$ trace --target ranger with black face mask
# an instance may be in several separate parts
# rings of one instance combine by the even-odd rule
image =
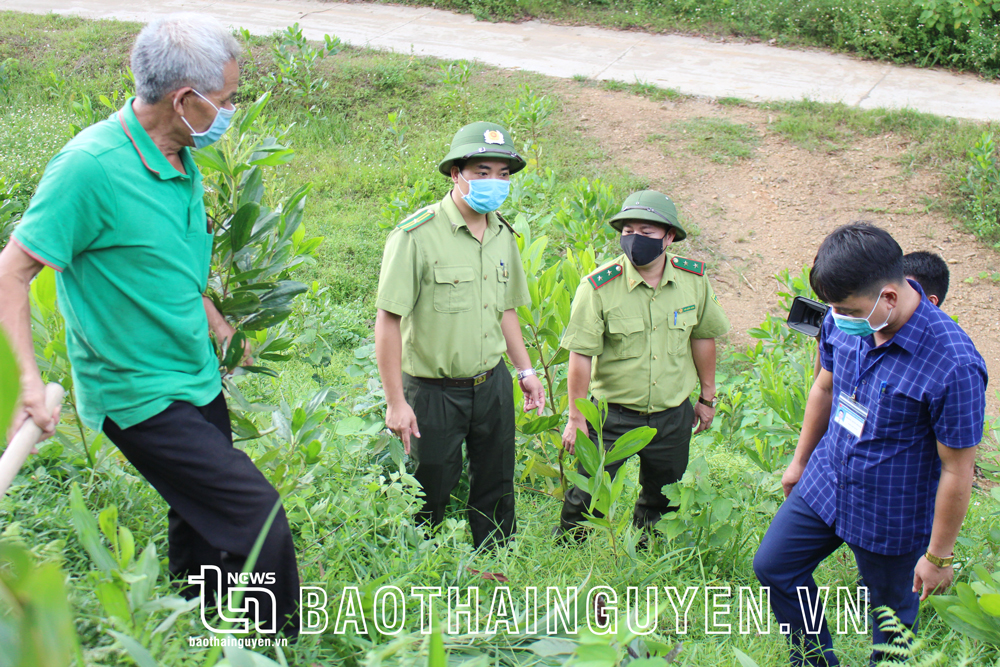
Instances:
[[[568,383],[570,415],[563,437],[564,448],[573,453],[578,430],[589,433],[586,421],[574,403],[579,398],[605,399],[610,407],[603,433],[604,445],[610,448],[618,437],[639,426],[650,426],[658,431],[652,441],[639,452],[641,490],[634,512],[633,524],[650,532],[669,507],[661,487],[680,479],[686,469],[691,434],[710,428],[715,412],[716,339],[731,327],[705,274],[702,262],[665,253],[667,246],[686,237],[672,200],[657,191],[647,190],[631,194],[609,224],[622,234],[620,242],[625,254],[597,269],[580,284],[573,302],[571,318],[561,343],[570,352]],[[558,535],[573,531],[578,539],[583,534],[578,530],[592,498],[585,492],[575,487],[566,493]],[[692,406],[689,396],[700,381],[701,390],[697,405]],[[625,461],[606,466],[612,478]]]

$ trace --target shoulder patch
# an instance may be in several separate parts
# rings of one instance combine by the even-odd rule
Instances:
[[[435,217],[435,213],[431,208],[427,208],[418,211],[412,214],[397,224],[397,228],[407,232],[412,231]]]
[[[675,268],[700,276],[702,276],[704,272],[704,263],[696,260],[676,256],[672,258],[671,263]]]
[[[595,290],[600,288],[623,274],[623,268],[621,264],[616,263],[594,272],[587,277],[588,280]]]

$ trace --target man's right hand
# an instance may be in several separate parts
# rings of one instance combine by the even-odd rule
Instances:
[[[585,433],[589,433],[586,420],[582,414],[570,415],[567,425],[562,435],[562,440],[563,448],[570,454],[575,454],[575,442],[577,435],[577,429],[581,430]]]
[[[399,404],[391,404],[387,405],[386,426],[398,437],[402,440],[405,452],[408,456],[411,450],[410,439],[411,434],[417,438],[421,438],[418,428],[416,417],[414,412],[407,402],[404,401]]]
[[[805,465],[797,462],[793,459],[782,476],[781,481],[785,498],[789,496],[793,488],[799,481],[804,471]]]
[[[45,404],[45,387],[40,378],[35,382],[25,383],[20,396],[20,406],[15,415],[10,429],[7,435],[7,441],[13,438],[22,425],[30,418],[37,424],[42,431],[40,442],[54,435],[60,416],[60,406],[56,407],[54,411],[49,411]]]

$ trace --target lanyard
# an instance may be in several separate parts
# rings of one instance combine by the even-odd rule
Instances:
[[[862,372],[861,365],[861,361],[863,354],[863,341],[859,339],[857,351],[857,369],[856,378],[851,398],[856,401],[858,389],[863,378],[878,365],[885,355],[887,350],[883,350],[875,360],[866,368]]]

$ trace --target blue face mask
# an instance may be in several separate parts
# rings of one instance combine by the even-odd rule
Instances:
[[[469,193],[461,198],[478,214],[484,214],[495,211],[503,204],[509,194],[510,184],[508,180],[498,179],[476,179],[468,182],[460,172],[459,176],[469,184]]]
[[[882,329],[888,324],[889,314],[887,314],[886,321],[876,328],[871,326],[868,320],[874,312],[882,295],[881,292],[868,316],[864,318],[841,315],[835,312],[831,312],[835,324],[840,330],[849,335],[862,336],[869,336]]]
[[[206,101],[216,109],[217,113],[212,123],[207,130],[200,132],[195,132],[193,128],[182,115],[182,120],[191,131],[191,135],[195,148],[198,149],[208,146],[216,142],[227,130],[230,124],[232,117],[235,113],[235,109],[218,108],[207,98],[197,91],[192,89],[197,95]]]

